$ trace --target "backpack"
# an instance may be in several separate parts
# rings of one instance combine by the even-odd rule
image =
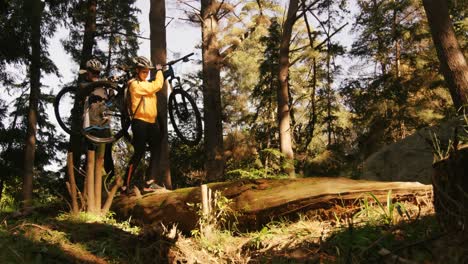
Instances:
[[[127,120],[132,121],[136,112],[140,106],[143,100],[143,97],[139,102],[135,111],[135,114],[132,110],[132,104],[131,95],[129,87],[129,85],[128,83],[125,87],[124,92],[124,104],[123,102],[124,108],[124,115],[126,119]]]

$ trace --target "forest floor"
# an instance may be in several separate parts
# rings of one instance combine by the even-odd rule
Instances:
[[[114,219],[112,215],[102,218],[93,217],[84,213],[74,216],[66,213],[67,209],[64,204],[52,204],[38,208],[31,214],[24,216],[7,213],[0,213],[0,263],[176,263],[430,263],[468,263],[468,242],[466,238],[442,232],[435,217],[432,201],[421,202],[417,205],[411,203],[399,204],[384,204],[374,203],[371,194],[368,199],[363,199],[356,204],[356,208],[342,208],[335,206],[332,214],[325,214],[313,211],[298,216],[295,220],[285,219],[267,224],[260,230],[249,232],[240,232],[233,228],[223,229],[214,225],[195,230],[190,234],[181,234],[176,227],[153,226],[141,228],[131,225],[131,219],[121,222]]]

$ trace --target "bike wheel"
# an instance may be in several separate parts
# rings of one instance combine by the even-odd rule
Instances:
[[[181,89],[176,89],[169,95],[168,108],[169,114],[171,122],[175,131],[177,135],[185,144],[193,146],[198,144],[202,137],[202,122],[200,113],[197,107],[195,102],[189,94],[185,91]]]
[[[106,125],[102,127],[96,126],[92,126],[82,129],[82,134],[89,140],[95,143],[110,143],[115,141],[122,137],[127,131],[130,125],[130,121],[126,112],[124,97],[124,93],[115,83],[108,81],[100,81],[94,82],[86,86],[85,93],[89,96],[95,89],[105,89],[108,96],[108,98],[102,102],[106,109],[103,112],[104,117],[107,121]]]
[[[72,113],[74,112],[73,107],[75,101],[76,91],[76,87],[66,87],[59,91],[59,92],[55,98],[54,103],[53,102],[55,116],[59,125],[66,133],[71,134],[79,134],[81,131],[81,125],[76,128],[72,129],[72,117],[73,117]],[[80,124],[82,123],[78,122]]]

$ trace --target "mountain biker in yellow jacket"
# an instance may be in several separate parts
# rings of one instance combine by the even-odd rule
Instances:
[[[132,141],[134,148],[134,153],[131,158],[129,165],[126,171],[126,177],[124,185],[122,189],[127,191],[127,193],[131,192],[130,186],[131,178],[145,152],[147,142],[151,152],[151,160],[155,155],[155,150],[154,146],[160,131],[157,121],[157,98],[156,93],[161,90],[164,84],[164,78],[161,65],[153,66],[150,60],[142,56],[134,58],[136,73],[136,77],[129,81],[128,86],[131,101],[132,129],[133,136]],[[151,69],[157,69],[154,80],[146,80]]]
[[[161,70],[159,69],[157,72],[154,80],[147,81],[146,79],[148,76],[150,68],[143,68],[137,67],[137,77],[129,81],[129,90],[131,98],[131,109],[134,119],[138,119],[150,123],[155,123],[157,115],[157,99],[156,92],[162,89],[164,82],[164,78]]]

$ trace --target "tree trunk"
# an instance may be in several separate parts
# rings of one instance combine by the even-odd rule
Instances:
[[[95,181],[94,182],[94,190],[95,208],[97,212],[100,212],[102,201],[102,176],[104,168],[104,166],[105,144],[99,144],[96,151],[95,155],[94,174]]]
[[[468,145],[467,145],[451,153],[450,157],[434,164],[434,174],[432,179],[434,192],[434,206],[437,218],[442,228],[447,231],[461,232],[467,232],[468,220],[468,180],[466,176],[468,175]]]
[[[29,107],[27,119],[28,121],[27,134],[25,142],[24,159],[23,184],[23,207],[28,209],[32,204],[32,198],[33,184],[34,168],[36,144],[38,106],[40,94],[41,64],[41,18],[44,6],[44,4],[39,0],[31,0],[30,5],[26,5],[31,13],[30,19],[31,39],[31,58],[29,70],[30,78],[30,88]]]
[[[327,44],[327,56],[326,60],[327,66],[327,82],[326,86],[327,96],[327,140],[327,147],[330,147],[332,144],[331,135],[332,137],[332,115],[331,110],[332,112],[331,105],[331,99],[332,101],[331,94],[332,92],[331,87],[331,81],[332,83],[331,76],[331,67],[330,62],[331,58],[330,49],[331,46],[330,39],[328,39]]]
[[[81,54],[80,69],[84,69],[87,61],[91,59],[93,54],[93,48],[95,43],[96,25],[97,0],[87,0],[87,12],[85,20],[83,40],[83,45]]]
[[[166,83],[161,91],[157,93],[158,115],[158,119],[160,130],[159,144],[156,145],[158,156],[151,160],[151,178],[156,180],[167,188],[172,189],[169,154],[167,111],[167,103],[168,87]],[[165,8],[165,0],[151,0],[151,4],[149,16],[150,26],[151,50],[151,55],[152,61],[156,64],[165,64],[167,59],[166,44],[166,34],[165,19],[166,15]]]
[[[70,192],[72,208],[71,207],[72,211],[73,214],[77,214],[79,211],[77,196],[77,188],[74,171],[73,156],[72,152],[68,152],[67,157],[67,166],[69,178]]]
[[[4,185],[5,180],[3,178],[1,179],[0,180],[0,201],[1,201],[3,193]]]
[[[425,9],[435,47],[439,58],[441,71],[448,86],[455,107],[460,111],[460,108],[468,103],[468,66],[466,60],[457,40],[449,14],[446,0],[423,0],[424,9]]]
[[[92,58],[93,48],[95,43],[94,39],[96,31],[96,16],[97,0],[87,0],[87,12],[85,20],[83,40],[83,45],[81,55],[80,68],[84,69],[87,61]],[[76,168],[81,168],[81,161],[82,147],[83,139],[81,135],[77,134],[72,134],[70,137],[70,149],[73,154],[73,162]],[[73,108],[72,126],[72,130],[77,131],[82,125],[82,98],[76,96]],[[81,76],[79,76],[80,81]]]
[[[204,109],[203,113],[204,115],[205,133],[204,134],[206,159],[205,164],[205,168],[208,181],[221,180],[224,170],[222,117],[221,94],[220,87],[221,83],[220,74],[222,59],[220,55],[218,39],[217,40],[218,26],[218,20],[216,12],[218,3],[216,0],[201,0],[202,35],[203,87]]]
[[[86,197],[87,205],[87,212],[90,213],[94,213],[96,212],[95,201],[95,193],[94,189],[95,181],[94,175],[95,165],[95,151],[93,150],[88,150],[87,157],[87,162],[86,179],[87,199]]]
[[[343,178],[302,178],[298,179],[268,180],[244,180],[220,183],[213,183],[208,186],[214,192],[219,191],[221,195],[231,200],[229,207],[239,214],[236,219],[225,219],[238,221],[239,230],[259,230],[266,224],[276,219],[294,218],[301,214],[309,212],[313,215],[317,215],[333,217],[335,211],[339,217],[345,206],[347,212],[357,212],[360,208],[356,205],[356,201],[365,198],[370,191],[381,202],[385,204],[389,190],[392,190],[392,199],[400,201],[418,201],[429,204],[432,198],[432,186],[413,182],[392,182],[360,181]],[[162,222],[166,227],[177,223],[177,228],[187,233],[197,227],[200,212],[196,212],[193,206],[188,206],[189,203],[198,204],[202,203],[202,193],[200,187],[192,187],[170,192],[148,194],[139,198],[135,196],[119,197],[114,204],[114,210],[121,219],[128,219],[131,215],[133,220],[142,225]]]
[[[313,64],[312,89],[310,101],[311,103],[311,115],[308,122],[306,132],[307,130],[307,132],[305,143],[303,147],[302,145],[302,151],[307,151],[307,149],[314,135],[316,122],[317,121],[316,104],[316,98],[317,76],[317,70],[316,59],[314,56],[313,60]]]
[[[293,158],[294,160],[294,152],[293,154],[290,124],[289,105],[288,106],[289,98],[288,92],[289,90],[288,78],[289,66],[289,49],[292,33],[292,29],[296,20],[296,13],[298,9],[298,0],[291,0],[288,9],[287,17],[284,23],[280,47],[279,68],[278,79],[279,77],[279,84],[277,92],[278,102],[278,119],[279,129],[280,151],[285,155],[287,166],[286,171],[290,177],[295,177]]]

